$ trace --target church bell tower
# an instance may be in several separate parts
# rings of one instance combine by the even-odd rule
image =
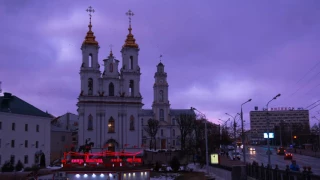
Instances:
[[[98,80],[100,76],[101,72],[100,71],[100,66],[98,60],[99,45],[95,38],[94,34],[92,30],[91,17],[92,17],[91,12],[95,12],[94,11],[90,6],[88,10],[86,11],[90,12],[89,17],[90,15],[89,29],[81,47],[82,53],[82,62],[80,71],[81,81],[81,95],[92,96],[97,95],[98,93]]]
[[[160,60],[160,62],[157,66],[157,71],[154,76],[155,80],[154,87],[153,85],[154,93],[154,100],[152,106],[152,108],[157,120],[164,121],[169,121],[169,117],[168,116],[170,109],[170,105],[168,97],[168,89],[167,74],[164,70],[164,66],[162,62]],[[162,56],[161,54],[160,59]]]
[[[121,50],[122,58],[122,63],[121,74],[123,81],[123,85],[122,83],[123,88],[122,93],[124,93],[124,96],[129,97],[141,97],[140,90],[140,76],[141,76],[138,58],[139,52],[139,47],[132,33],[131,20],[131,16],[134,16],[133,12],[130,10],[125,14],[130,17],[129,18],[129,26],[128,30],[129,32],[125,41],[124,45],[123,45]]]

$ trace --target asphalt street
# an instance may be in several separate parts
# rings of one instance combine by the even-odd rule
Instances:
[[[320,159],[318,158],[307,156],[297,154],[293,154],[293,158],[297,163],[300,167],[300,171],[302,170],[303,166],[309,166],[311,167],[311,171],[315,174],[320,175],[320,162],[319,164]],[[246,158],[247,162],[251,162],[255,161],[259,163],[260,166],[262,162],[265,166],[266,166],[268,162],[268,157],[266,153],[267,149],[267,147],[259,147],[255,146],[254,148],[257,150],[253,151],[249,151],[247,148],[246,153]],[[271,148],[272,153],[271,157],[271,161],[272,167],[273,169],[277,164],[280,170],[285,170],[286,166],[291,164],[291,160],[284,160],[284,155],[277,155],[275,148]],[[240,160],[243,160],[242,156]]]

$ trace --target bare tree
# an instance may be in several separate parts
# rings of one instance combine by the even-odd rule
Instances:
[[[149,146],[150,150],[152,146],[152,140],[154,140],[154,150],[156,150],[156,135],[158,131],[159,127],[159,121],[154,119],[149,118],[151,119],[148,120],[148,124],[145,128],[144,126],[144,129],[150,137],[151,138]]]
[[[185,114],[181,114],[176,117],[178,125],[179,125],[180,133],[181,150],[185,150],[186,144],[186,140],[187,136],[191,134],[193,132],[193,128],[195,123],[196,117],[195,115]]]

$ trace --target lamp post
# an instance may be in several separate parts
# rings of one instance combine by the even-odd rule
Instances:
[[[235,147],[234,152],[236,152],[236,146],[237,148],[236,143],[236,122],[235,121],[237,116],[241,114],[238,113],[234,116],[231,115],[227,113],[224,113],[227,115],[233,118],[234,133],[234,142],[235,140],[234,149]]]
[[[272,167],[271,166],[271,162],[270,155],[271,155],[270,146],[269,129],[270,122],[269,119],[268,106],[270,102],[276,99],[276,98],[281,96],[281,94],[279,94],[277,95],[268,102],[266,106],[267,108],[267,117],[266,115],[267,119],[267,144],[268,148],[267,152],[268,158],[268,166]]]
[[[225,126],[227,129],[227,123],[230,119],[229,117],[229,119],[225,121],[221,119],[218,119],[218,120],[223,122],[223,126]],[[223,134],[222,130],[223,132],[223,127],[221,129],[220,141],[222,141],[222,132]],[[221,143],[220,142],[220,144],[221,144]]]
[[[247,103],[251,101],[253,99],[250,99],[245,102],[241,104],[241,117],[242,131],[242,138],[243,152],[243,159],[245,164],[246,162],[246,151],[244,139],[245,138],[244,133],[244,127],[243,123],[244,123],[243,117],[243,113],[242,106]]]
[[[207,132],[207,120],[205,114],[204,114],[195,108],[193,107],[191,107],[191,109],[196,111],[198,112],[204,117],[205,121],[205,138],[206,152],[206,171],[208,174],[208,165],[209,167],[208,162],[209,164],[208,156],[209,158],[208,153],[208,143],[207,139],[208,139],[207,135],[208,137]]]
[[[282,126],[283,120],[281,120],[280,123],[280,145],[282,148]]]
[[[318,132],[319,138],[318,137],[319,140],[318,148],[320,149],[320,131]],[[313,118],[319,121],[320,124],[320,121],[317,117],[313,116],[312,118]]]

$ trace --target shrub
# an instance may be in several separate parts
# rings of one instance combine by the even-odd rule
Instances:
[[[153,170],[158,172],[159,170],[162,166],[160,162],[158,161],[157,161],[154,168],[155,169]]]
[[[171,169],[175,172],[177,172],[178,171],[180,167],[180,163],[178,158],[175,156],[174,156],[171,161],[170,163]]]
[[[24,166],[20,160],[19,159],[15,167],[16,172],[17,171],[21,171],[24,167]]]
[[[13,172],[14,171],[14,167],[12,163],[10,161],[6,161],[8,162],[5,162],[1,169],[3,173],[4,172]]]

